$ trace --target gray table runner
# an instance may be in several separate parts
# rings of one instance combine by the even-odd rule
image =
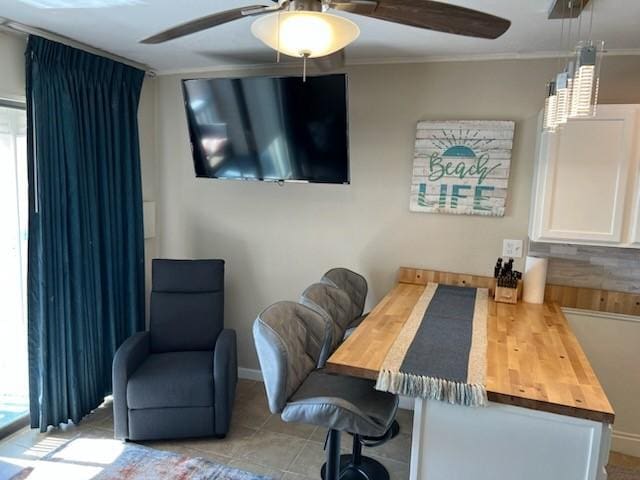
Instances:
[[[481,406],[486,404],[486,351],[487,343],[486,332],[488,293],[487,289],[480,289],[441,285],[430,283],[422,294],[383,362],[376,386],[380,390],[407,396],[439,400],[454,404],[469,406]]]

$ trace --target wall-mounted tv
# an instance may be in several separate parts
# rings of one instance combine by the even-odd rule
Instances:
[[[201,177],[229,179],[349,184],[347,77],[343,73],[318,76],[308,76],[305,81],[300,77],[262,77],[197,79],[183,80],[183,91],[196,176]]]

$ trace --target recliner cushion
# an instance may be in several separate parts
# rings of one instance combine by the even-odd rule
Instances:
[[[180,293],[158,292],[153,291],[151,295],[150,327],[151,343],[151,349],[154,353],[183,351],[214,350],[216,340],[223,327],[224,292],[192,293]]]
[[[187,293],[224,291],[224,274],[225,264],[224,260],[218,259],[186,260],[164,259],[152,259],[152,290],[156,292],[180,292]]]
[[[213,364],[214,358],[212,350],[199,352],[178,352],[151,354],[132,375],[127,384],[127,404],[129,409],[166,408],[175,407],[210,407],[214,404]]]

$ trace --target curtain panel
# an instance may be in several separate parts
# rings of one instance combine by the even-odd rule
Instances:
[[[31,426],[42,431],[70,420],[75,423],[100,404],[111,391],[111,365],[116,348],[130,335],[144,328],[144,249],[141,180],[137,112],[144,72],[120,63],[35,36],[30,36],[26,52],[29,181],[28,324],[29,375]]]

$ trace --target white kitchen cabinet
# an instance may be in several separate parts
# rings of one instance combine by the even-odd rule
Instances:
[[[640,105],[599,105],[595,118],[573,119],[554,133],[541,133],[539,138],[533,188],[530,225],[530,236],[533,241],[631,247],[640,248],[640,182],[638,178],[640,147]]]

